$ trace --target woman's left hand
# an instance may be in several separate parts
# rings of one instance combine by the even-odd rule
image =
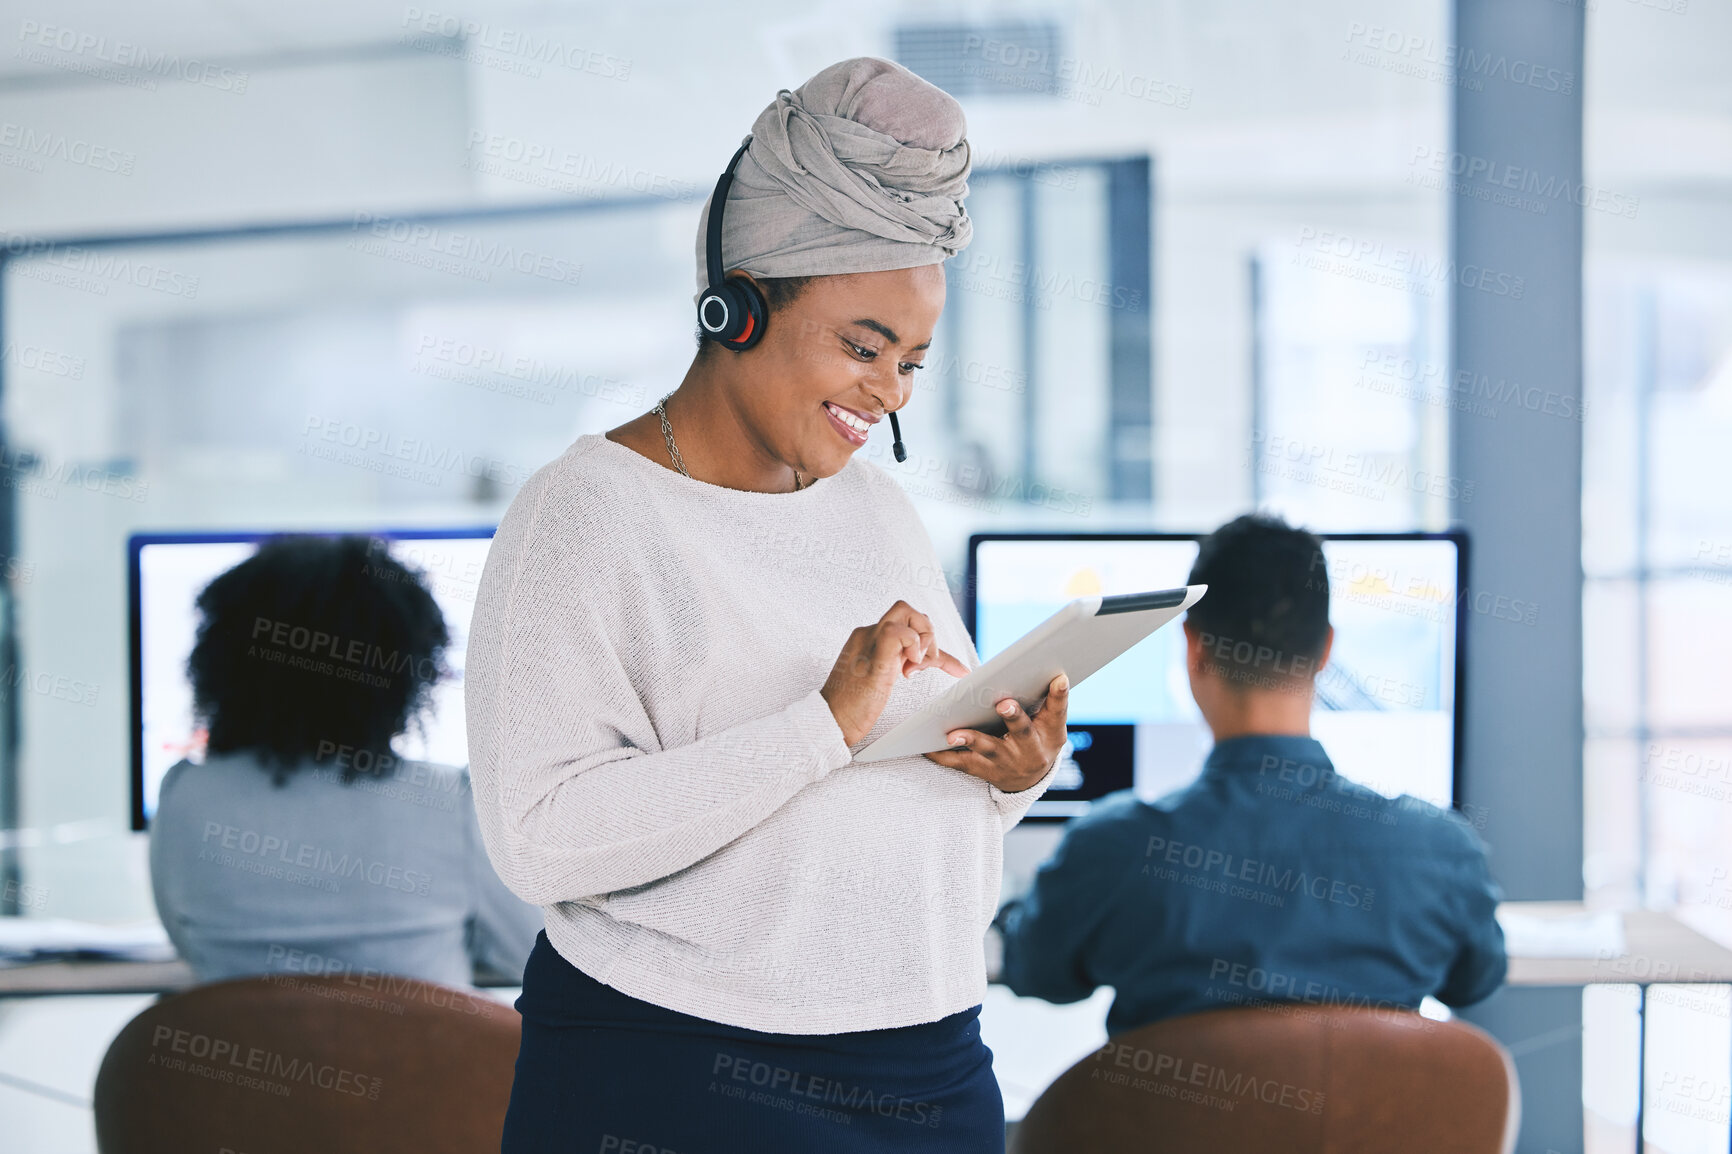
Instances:
[[[1000,738],[976,730],[958,729],[947,735],[956,748],[924,755],[939,764],[958,769],[985,780],[1006,793],[1020,792],[1039,782],[1051,766],[1067,739],[1068,678],[1062,673],[1051,682],[1047,695],[1033,715],[1027,714],[1012,697],[997,702],[997,710],[1005,720],[1008,732]]]

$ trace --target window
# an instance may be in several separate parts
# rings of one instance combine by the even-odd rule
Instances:
[[[1588,6],[1585,103],[1584,491],[1585,886],[1590,901],[1658,907],[1722,942],[1732,937],[1732,702],[1727,693],[1726,655],[1732,647],[1732,483],[1727,476],[1726,445],[1732,441],[1732,154],[1723,146],[1732,116],[1724,91],[1724,48],[1732,23],[1724,7],[1602,1]],[[1653,988],[1646,1003],[1647,1039],[1641,1101],[1648,1140],[1669,1151],[1724,1150],[1728,1144],[1726,987]],[[1616,1037],[1623,995],[1603,990],[1586,999],[1585,1098],[1590,1151],[1631,1149],[1637,1100],[1633,1050],[1594,1039]]]

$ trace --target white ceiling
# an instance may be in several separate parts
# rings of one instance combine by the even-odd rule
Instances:
[[[19,50],[35,41],[29,34],[51,27],[103,41],[85,54],[113,60],[116,45],[123,42],[156,53],[176,53],[214,63],[393,46],[417,26],[410,14],[460,14],[463,19],[530,29],[618,10],[617,6],[567,0],[425,0],[412,4],[397,0],[52,0],[0,0],[0,78],[15,86],[20,82],[64,83],[70,75],[62,69],[24,59]]]
[[[89,82],[62,68],[30,61],[20,53],[31,41],[23,31],[50,26],[102,41],[110,60],[116,43],[223,63],[245,61],[257,68],[273,57],[391,48],[415,26],[411,13],[438,13],[516,30],[592,22],[678,27],[680,12],[699,9],[707,18],[734,5],[740,20],[762,28],[799,19],[799,11],[776,11],[746,0],[384,0],[0,0],[0,86]],[[1603,0],[1590,6],[1588,49],[1593,76],[1588,95],[1616,105],[1687,106],[1710,116],[1732,115],[1732,71],[1720,66],[1732,53],[1732,4],[1717,0],[1691,5],[1673,16],[1639,0]],[[1335,43],[1345,14],[1359,18],[1365,8],[1352,0],[1234,0],[1145,0],[1137,5],[1152,22],[1138,26],[1157,43],[1177,37],[1204,46],[1229,42],[1235,56],[1265,51],[1277,58],[1294,37],[1314,35]],[[983,18],[1027,10],[1085,22],[1120,6],[1085,0],[983,2],[979,0],[883,0],[866,20]],[[1412,22],[1433,0],[1401,0],[1376,6],[1382,19]],[[820,0],[805,0],[802,10],[853,8]]]

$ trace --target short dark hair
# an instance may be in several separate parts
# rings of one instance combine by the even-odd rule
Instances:
[[[207,749],[214,753],[249,751],[258,756],[280,786],[302,759],[339,749],[372,752],[376,757],[347,758],[342,780],[351,781],[356,772],[387,773],[396,763],[388,743],[422,713],[442,672],[441,659],[450,639],[442,614],[420,576],[389,555],[385,541],[365,536],[284,535],[266,539],[251,557],[214,578],[194,602],[201,618],[187,666],[195,715],[208,725]]]
[[[763,278],[756,278],[761,287],[768,307],[773,311],[794,301],[815,278],[811,276],[797,276],[799,277]]]
[[[1257,513],[1240,516],[1201,540],[1187,583],[1208,585],[1208,593],[1188,611],[1187,621],[1201,634],[1206,658],[1225,678],[1242,688],[1277,687],[1315,675],[1329,632],[1329,591],[1321,538],[1289,525],[1276,515]]]
[[[753,277],[757,284],[761,287],[767,308],[772,315],[793,302],[804,290],[815,277],[809,276],[775,278]],[[705,332],[700,323],[694,328],[700,356],[716,343],[706,339]]]

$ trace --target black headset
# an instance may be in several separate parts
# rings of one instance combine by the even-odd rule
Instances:
[[[722,226],[724,206],[736,166],[752,141],[749,135],[719,178],[711,198],[706,229],[706,264],[709,283],[697,305],[699,324],[707,338],[733,351],[742,352],[751,348],[761,339],[768,323],[768,305],[759,289],[744,277],[727,278],[724,273],[722,253]],[[893,410],[889,414],[893,438],[893,454],[898,463],[907,460],[897,416]]]
[[[734,351],[744,351],[754,346],[761,338],[767,324],[767,304],[758,288],[745,278],[725,278],[722,260],[722,228],[723,210],[735,168],[751,142],[748,136],[718,180],[710,202],[706,235],[706,259],[709,284],[698,302],[698,322],[708,338]]]

